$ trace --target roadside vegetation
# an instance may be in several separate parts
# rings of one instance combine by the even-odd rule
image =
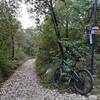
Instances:
[[[10,6],[10,4],[9,4],[3,0],[1,0],[0,3],[0,84],[7,79],[8,79],[9,75],[10,77],[11,75],[14,71],[16,69],[25,61],[30,58],[34,55],[33,50],[34,48],[33,39],[31,39],[33,33],[33,29],[32,28],[26,29],[22,29],[21,23],[17,20],[16,15],[18,13],[18,9],[16,8],[13,7],[15,6]]]

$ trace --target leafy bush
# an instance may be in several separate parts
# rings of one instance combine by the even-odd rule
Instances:
[[[8,60],[7,55],[8,55],[6,51],[3,49],[1,49],[0,52],[0,81],[4,79],[9,76],[9,73],[7,72],[10,72],[10,67],[8,65]]]
[[[48,18],[45,22],[43,26],[43,34],[42,32],[39,36],[38,34],[37,41],[37,55],[36,66],[37,64],[36,69],[38,74],[38,76],[39,74],[42,79],[42,80],[44,83],[48,83],[52,82],[52,76],[55,69],[56,68],[60,66],[61,62],[61,57],[59,49],[57,42],[56,35],[55,37],[55,32],[53,28],[54,28],[52,24],[51,19]],[[61,39],[63,40],[59,42],[61,42],[66,56],[70,58],[71,60],[72,58],[72,53],[77,55],[78,54],[82,56],[83,62],[85,66],[86,62],[85,57],[89,58],[88,55],[88,50],[89,52],[88,48],[89,49],[86,43],[83,42],[86,42],[86,38],[83,34],[80,38],[80,40],[78,39],[73,40],[69,38]]]
[[[9,54],[3,49],[1,49],[0,52],[0,81],[4,81],[5,80],[13,73],[15,69],[17,69],[20,65],[21,64],[26,60],[28,59],[26,55],[25,55],[23,51],[21,51],[21,50],[16,53],[16,56],[13,60],[9,58]]]

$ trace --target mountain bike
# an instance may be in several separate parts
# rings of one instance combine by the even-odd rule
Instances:
[[[69,61],[70,60],[66,57],[63,58],[61,66],[56,69],[54,73],[54,82],[57,84],[59,84],[61,81],[63,77],[67,77],[68,78],[67,81],[72,90],[74,89],[74,91],[82,95],[85,95],[89,93],[93,89],[94,81],[93,77],[90,72],[86,69],[83,69],[75,68],[78,62],[79,64],[81,57],[82,56],[75,56],[75,61],[74,65],[70,65]]]

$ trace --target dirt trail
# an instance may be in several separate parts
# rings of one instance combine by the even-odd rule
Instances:
[[[31,59],[26,62],[17,70],[16,71],[3,85],[0,90],[0,100],[97,100],[96,98],[98,97],[94,96],[90,96],[89,98],[85,98],[85,97],[80,95],[72,94],[64,93],[66,94],[61,94],[56,90],[50,90],[43,87],[38,83],[37,77],[34,66],[35,66],[35,59]]]

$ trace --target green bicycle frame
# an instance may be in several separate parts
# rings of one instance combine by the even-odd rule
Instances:
[[[69,80],[73,79],[72,80],[80,81],[80,78],[77,72],[78,71],[75,71],[73,70],[71,65],[69,59],[68,60],[67,58],[63,60],[63,63],[64,71],[69,73],[71,77],[70,78]]]
[[[64,59],[63,62],[64,71],[68,72],[72,70],[70,63],[68,59]]]

